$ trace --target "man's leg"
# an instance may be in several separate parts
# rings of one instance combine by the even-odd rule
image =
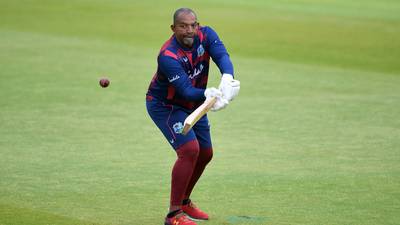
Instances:
[[[178,157],[175,163],[172,171],[171,188],[170,208],[170,212],[172,212],[181,209],[182,202],[185,196],[185,192],[187,188],[193,174],[193,170],[194,170],[199,153],[199,145],[197,140],[193,140],[186,143],[179,147],[176,151]]]
[[[149,115],[168,141],[177,154],[177,159],[173,167],[171,177],[171,188],[170,211],[165,219],[165,224],[168,225],[176,224],[185,225],[195,225],[197,224],[187,219],[186,215],[183,214],[182,207],[182,203],[188,184],[189,183],[195,166],[199,152],[199,144],[195,134],[192,130],[186,135],[182,135],[181,131],[183,128],[183,122],[188,115],[188,113],[172,105],[165,104],[155,99],[147,99],[146,104]]]
[[[199,179],[208,163],[211,161],[213,154],[213,149],[211,148],[206,148],[204,149],[200,149],[198,158],[189,183],[186,189],[184,199],[189,199],[190,196],[195,185]]]
[[[182,203],[182,210],[190,217],[194,219],[205,220],[209,218],[207,214],[198,208],[191,202],[190,198],[191,192],[192,194],[193,189],[198,181],[207,165],[211,160],[213,155],[213,151],[211,142],[210,129],[209,123],[206,115],[197,122],[193,129],[195,131],[196,137],[199,143],[200,149],[198,158],[192,175],[189,183],[186,189],[184,199]]]
[[[212,148],[208,148],[206,149],[201,149],[191,178],[189,183],[186,189],[185,196],[185,197],[182,203],[182,208],[183,212],[191,218],[193,219],[202,220],[208,220],[209,218],[208,214],[199,209],[196,205],[192,203],[189,197],[195,185],[199,179],[203,172],[206,166],[210,161],[212,157]]]

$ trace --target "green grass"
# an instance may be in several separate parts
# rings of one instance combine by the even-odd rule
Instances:
[[[170,172],[175,156],[145,111],[144,96],[149,82],[156,68],[156,56],[161,45],[170,35],[171,13],[180,6],[189,6],[197,11],[201,23],[213,26],[224,41],[232,57],[237,77],[242,83],[241,93],[225,111],[210,113],[215,153],[214,158],[192,196],[200,206],[210,213],[212,220],[198,224],[333,225],[395,225],[400,221],[400,63],[400,17],[398,13],[400,5],[397,1],[292,0],[278,1],[250,1],[206,0],[196,4],[189,1],[29,1],[0,1],[0,225],[43,224],[66,224],[89,225],[162,224],[168,205]],[[98,79],[106,75],[112,80],[108,89],[99,88]],[[218,86],[218,70],[213,65],[209,85]],[[260,219],[246,221],[242,215]]]

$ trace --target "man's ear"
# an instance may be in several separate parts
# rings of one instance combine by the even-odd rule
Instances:
[[[174,25],[170,25],[171,30],[174,32],[174,27],[175,29]]]

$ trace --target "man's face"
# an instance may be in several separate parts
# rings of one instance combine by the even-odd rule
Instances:
[[[177,19],[173,25],[171,25],[171,28],[175,35],[179,43],[185,47],[190,48],[192,47],[194,40],[196,33],[197,35],[198,25],[195,15],[191,13],[181,13],[177,18]]]

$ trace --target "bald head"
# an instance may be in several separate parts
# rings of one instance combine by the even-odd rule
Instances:
[[[198,31],[199,25],[197,21],[197,17],[193,10],[192,10],[188,8],[181,8],[177,10],[176,10],[174,14],[174,20],[172,25],[171,26],[172,31],[173,31],[177,41],[183,46],[187,48],[191,48],[193,44]]]
[[[176,10],[173,16],[173,24],[175,25],[179,19],[182,15],[192,14],[197,21],[197,16],[193,10],[189,8],[181,8]]]

